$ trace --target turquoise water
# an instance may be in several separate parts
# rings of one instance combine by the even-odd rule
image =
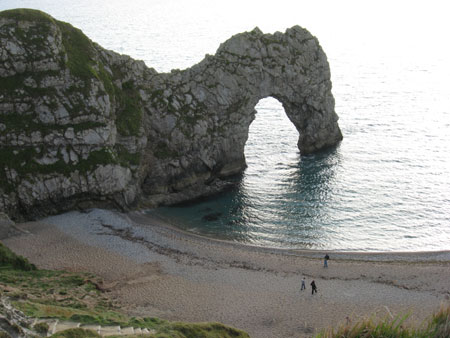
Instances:
[[[235,190],[195,204],[148,211],[161,215],[186,230],[205,235],[259,245],[277,247],[373,251],[393,251],[450,250],[450,99],[448,81],[450,77],[450,52],[446,42],[450,24],[445,18],[446,10],[438,5],[423,7],[409,1],[407,15],[398,3],[380,1],[373,7],[357,2],[328,2],[329,10],[324,10],[324,5],[298,1],[280,1],[275,5],[268,1],[229,1],[225,2],[168,0],[100,1],[0,0],[0,9],[27,7],[42,9],[59,19],[79,27],[92,39],[105,47],[144,61],[159,71],[189,67],[202,59],[206,53],[213,54],[220,44],[233,34],[259,26],[264,32],[273,32],[298,24],[307,28],[318,37],[330,61],[334,94],[344,140],[337,148],[315,155],[301,157],[296,147],[297,133],[277,101],[270,98],[260,101],[245,150],[248,167],[241,177]]]

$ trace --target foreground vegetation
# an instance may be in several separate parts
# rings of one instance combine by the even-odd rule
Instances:
[[[34,318],[56,319],[84,324],[92,324],[104,326],[118,325],[116,326],[147,329],[153,332],[146,337],[164,338],[168,337],[183,338],[205,337],[203,338],[249,337],[245,332],[217,323],[195,323],[171,322],[157,318],[143,318],[129,317],[120,312],[118,305],[113,302],[101,288],[102,281],[94,275],[88,274],[77,274],[60,271],[39,270],[24,258],[16,255],[0,243],[0,297],[7,297],[15,308],[21,310],[26,316]],[[96,332],[80,328],[76,328],[57,333],[52,337],[100,337]],[[35,332],[45,336],[48,328],[44,325],[30,328]],[[3,334],[0,328],[0,337],[10,337]],[[0,316],[3,310],[0,306]]]
[[[330,329],[319,334],[316,338],[450,338],[450,306],[443,307],[438,312],[432,315],[430,319],[419,327],[410,327],[403,324],[408,316],[399,317],[392,319],[386,319],[383,321],[376,321],[372,319],[363,320],[353,325],[347,324],[341,326],[336,329]]]

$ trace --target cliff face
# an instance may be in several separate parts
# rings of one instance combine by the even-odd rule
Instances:
[[[104,49],[91,41],[79,30],[38,11],[30,10],[0,11],[0,209],[10,214],[35,217],[71,208],[110,205],[125,209],[138,203],[151,206],[174,203],[219,191],[226,184],[223,178],[240,172],[245,168],[244,149],[249,127],[256,113],[254,107],[260,99],[270,96],[277,98],[283,105],[286,113],[299,132],[298,147],[303,155],[337,144],[342,138],[334,108],[328,61],[316,38],[300,27],[293,27],[284,33],[264,34],[257,29],[234,36],[219,47],[216,55],[207,57],[200,63],[186,70],[162,74],[146,67],[144,63]]]

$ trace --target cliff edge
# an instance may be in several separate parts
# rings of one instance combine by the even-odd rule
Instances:
[[[327,59],[316,38],[304,29],[296,26],[283,33],[263,34],[259,29],[235,35],[221,45],[214,56],[206,56],[203,61],[186,70],[175,70],[170,73],[159,73],[142,62],[104,49],[89,39],[79,30],[40,11],[25,9],[0,11],[0,209],[13,217],[34,218],[75,208],[112,206],[123,210],[137,205],[152,206],[176,203],[219,191],[227,185],[226,177],[242,172],[245,167],[244,148],[250,124],[255,116],[255,106],[260,99],[271,96],[282,102],[286,113],[299,132],[298,147],[303,155],[335,145],[342,139],[331,91],[330,71]]]

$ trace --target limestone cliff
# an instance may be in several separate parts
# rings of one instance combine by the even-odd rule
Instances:
[[[141,62],[102,48],[88,39],[80,30],[38,11],[21,9],[0,12],[0,209],[14,216],[35,217],[77,207],[112,206],[124,209],[140,204],[153,206],[178,202],[218,191],[227,183],[222,179],[240,172],[245,168],[244,146],[247,139],[249,126],[255,115],[254,107],[260,99],[271,96],[279,100],[299,133],[298,147],[303,155],[337,144],[342,138],[334,108],[328,61],[316,38],[297,25],[284,33],[264,34],[257,29],[234,36],[220,46],[216,54],[186,70],[158,73]]]

